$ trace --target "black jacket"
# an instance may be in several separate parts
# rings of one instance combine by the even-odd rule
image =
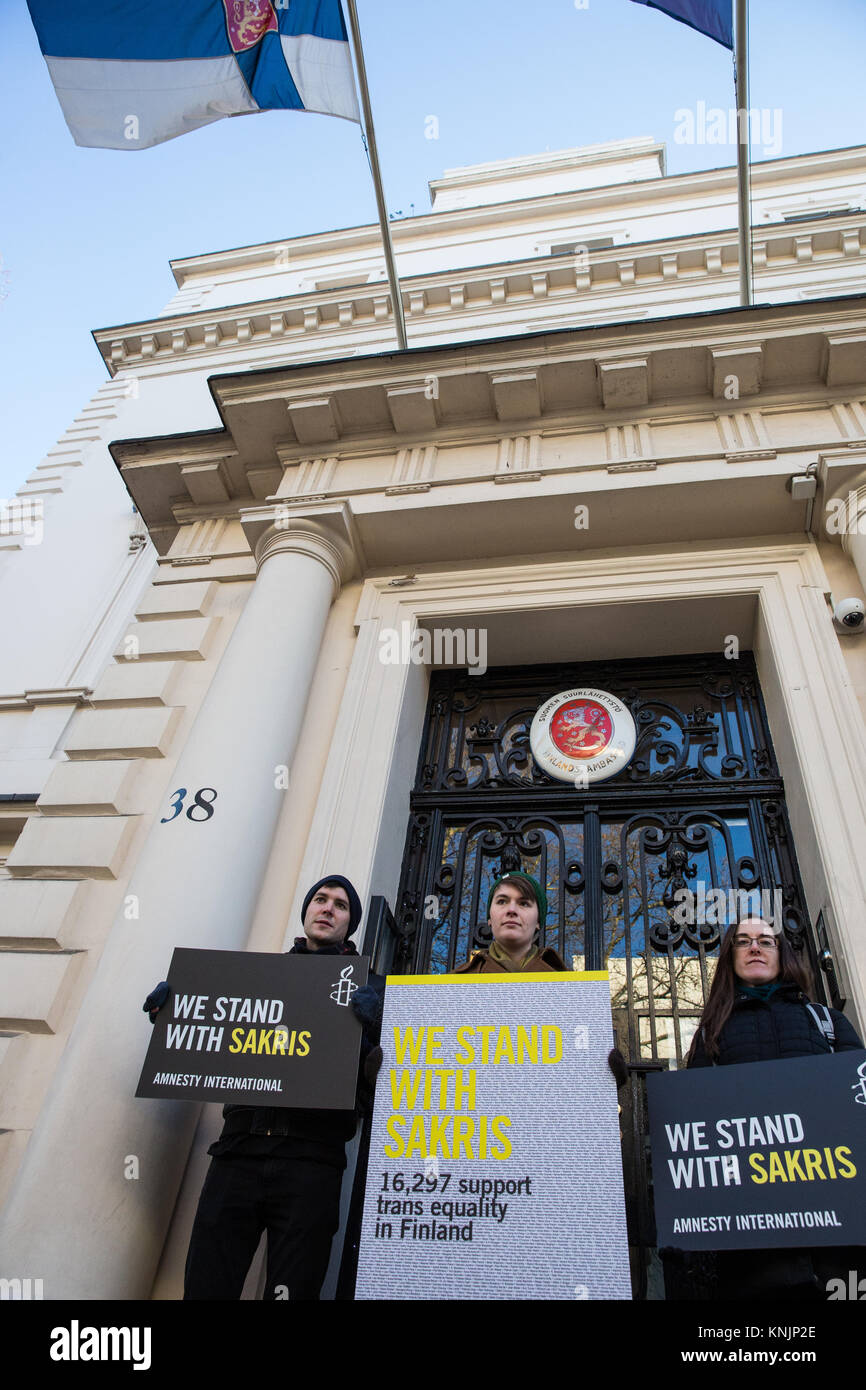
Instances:
[[[224,1127],[219,1139],[209,1148],[210,1155],[219,1156],[230,1153],[247,1156],[297,1156],[333,1162],[342,1166],[346,1142],[354,1135],[358,1113],[363,1113],[372,1098],[363,1076],[364,1063],[372,1047],[379,1042],[375,1030],[365,1027],[362,1039],[356,1109],[348,1111],[278,1107],[253,1107],[231,1104],[223,1107]],[[316,955],[358,955],[354,943],[348,941],[337,945],[320,947]],[[367,983],[378,991],[384,991],[384,977],[371,975]],[[288,954],[307,954],[306,941],[300,937]]]
[[[737,994],[732,1013],[723,1028],[719,1040],[718,1064],[724,1065],[775,1060],[858,1049],[864,1046],[848,1019],[836,1010],[829,1010],[835,1028],[835,1041],[833,1046],[820,1030],[806,1005],[809,1001],[794,983],[785,983],[773,992],[766,1001],[754,999],[744,994]],[[699,1033],[695,1054],[688,1066],[703,1067],[713,1065]],[[823,1007],[814,1005],[819,1017],[823,1018]]]

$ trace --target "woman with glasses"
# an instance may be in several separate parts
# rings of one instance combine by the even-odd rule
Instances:
[[[760,917],[747,917],[728,931],[724,939],[704,1013],[687,1058],[688,1068],[770,1061],[858,1049],[863,1046],[851,1023],[839,1012],[813,1002],[814,986],[808,964],[792,947],[784,935]],[[838,1267],[866,1269],[866,1249],[839,1250],[826,1247],[812,1250],[776,1249],[717,1252],[718,1297],[757,1297],[826,1298],[826,1280],[838,1273]]]
[[[796,953],[782,932],[776,932],[763,918],[746,918],[725,935],[707,1003],[687,1059],[688,1068],[773,1060],[856,1049],[863,1046],[850,1022],[840,1013],[811,1003],[815,990],[807,962]],[[832,1021],[834,1041],[829,1040],[827,1023]]]

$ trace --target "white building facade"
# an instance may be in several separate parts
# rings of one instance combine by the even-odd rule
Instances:
[[[866,148],[844,149],[753,166],[755,307],[739,309],[734,170],[666,177],[662,146],[640,139],[452,171],[432,185],[432,212],[392,224],[410,347],[397,352],[378,228],[365,226],[173,262],[178,292],[158,318],[95,333],[111,378],[21,491],[19,514],[0,536],[0,599],[23,620],[4,650],[0,726],[2,981],[0,985],[0,1274],[43,1279],[46,1298],[178,1298],[188,1235],[220,1109],[133,1098],[150,1030],[140,1001],[166,971],[174,945],[280,952],[298,932],[305,888],[328,871],[345,873],[384,909],[379,958],[410,970],[450,969],[478,939],[490,876],[518,864],[546,879],[553,907],[550,943],[589,967],[609,966],[617,1037],[633,1068],[627,1163],[636,1293],[659,1295],[639,1157],[645,1072],[683,1059],[719,936],[674,929],[670,893],[678,888],[779,892],[787,928],[806,943],[828,999],[866,1023],[866,639],[833,626],[833,603],[865,597],[866,551]],[[600,789],[555,784],[528,757],[527,724],[542,699],[577,684],[616,690],[637,717],[636,761]],[[183,804],[213,807],[204,821],[171,812],[183,787]]]

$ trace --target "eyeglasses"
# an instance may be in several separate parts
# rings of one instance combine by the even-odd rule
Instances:
[[[734,938],[733,943],[734,948],[739,949],[746,949],[754,945],[756,945],[763,950],[769,950],[777,948],[777,942],[775,938],[770,936],[761,936],[755,938],[743,935],[739,935]]]

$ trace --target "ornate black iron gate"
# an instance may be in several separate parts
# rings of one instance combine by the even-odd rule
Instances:
[[[715,656],[490,670],[481,678],[453,672],[434,673],[414,790],[396,918],[402,956],[393,968],[420,973],[446,972],[489,941],[485,907],[489,887],[500,873],[522,867],[545,884],[549,905],[545,939],[576,969],[609,969],[616,1041],[630,1063],[632,1087],[621,1092],[626,1190],[636,1296],[659,1295],[650,1257],[654,1236],[646,1156],[645,1075],[683,1061],[710,985],[721,936],[746,892],[757,909],[765,892],[791,939],[815,959],[778,770],[752,656],[747,653],[734,662]],[[630,764],[610,780],[581,790],[547,776],[533,761],[528,734],[537,707],[551,695],[581,685],[610,691],[629,706],[637,728],[637,746]]]

